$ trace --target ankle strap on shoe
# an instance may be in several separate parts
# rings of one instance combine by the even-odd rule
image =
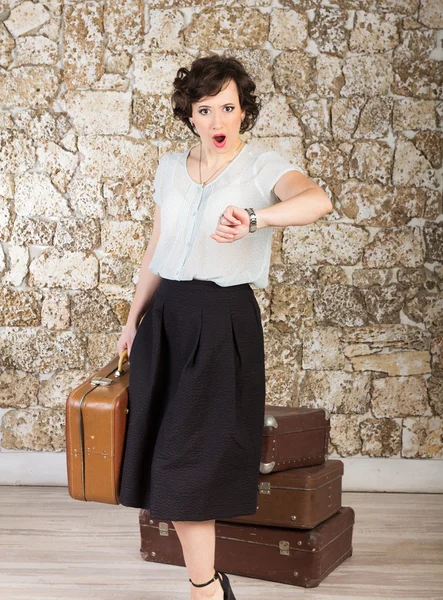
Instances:
[[[201,584],[198,584],[194,583],[189,577],[189,580],[193,586],[194,585],[196,587],[203,587],[218,579],[219,579],[219,574],[216,570],[215,573],[215,574],[212,579],[205,583]]]

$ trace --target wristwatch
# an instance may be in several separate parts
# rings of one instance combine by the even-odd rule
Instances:
[[[253,208],[245,208],[246,212],[247,211],[250,216],[249,233],[254,233],[257,229],[257,218]]]

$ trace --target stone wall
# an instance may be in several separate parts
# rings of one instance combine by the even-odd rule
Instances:
[[[275,149],[301,166],[327,191],[336,208],[314,224],[301,227],[275,228],[269,287],[255,291],[261,307],[266,341],[268,403],[299,406],[322,406],[331,411],[331,455],[443,459],[443,339],[442,98],[442,16],[440,0],[331,0],[328,7],[319,0],[199,0],[116,1],[0,0],[0,274],[1,278],[0,349],[1,451],[64,451],[64,408],[70,390],[116,355],[116,343],[129,311],[143,254],[152,230],[152,181],[160,154],[183,150],[197,143],[188,130],[171,116],[169,96],[175,71],[196,57],[216,51],[240,58],[254,77],[265,105],[255,129],[242,137],[254,147]]]

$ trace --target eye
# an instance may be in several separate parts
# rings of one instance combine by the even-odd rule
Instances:
[[[227,112],[232,112],[235,108],[235,106],[230,106],[232,105],[224,107],[225,109],[230,108],[228,109],[233,109]],[[202,114],[207,114],[202,112],[202,111],[206,111],[210,109],[204,108],[203,108],[199,110],[199,113]]]

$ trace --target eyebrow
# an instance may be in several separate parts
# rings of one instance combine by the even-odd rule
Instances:
[[[198,104],[198,107],[204,107],[211,108],[210,106],[201,104]],[[225,106],[234,104],[234,102],[229,102],[221,106],[224,107],[225,107]]]

